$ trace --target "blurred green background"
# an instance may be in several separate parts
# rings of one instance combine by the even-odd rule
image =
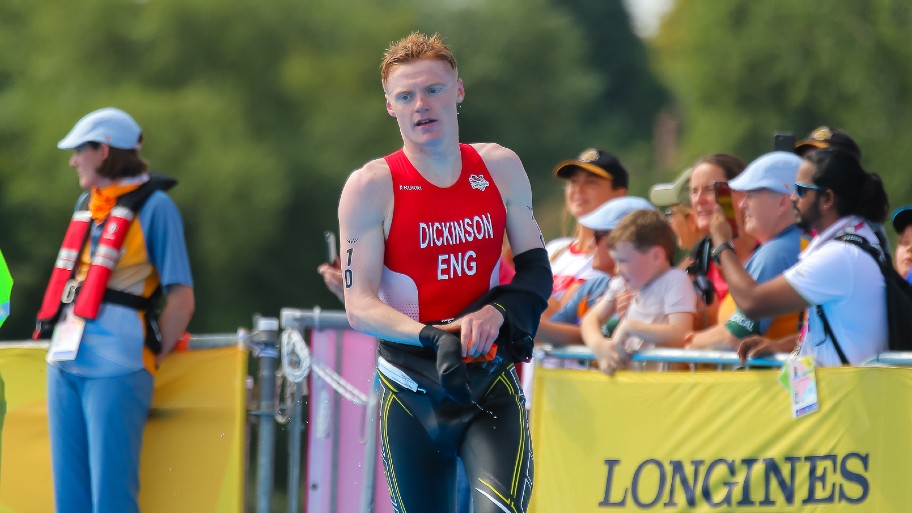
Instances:
[[[562,212],[562,184],[551,175],[553,165],[593,145],[617,153],[631,174],[631,192],[642,196],[653,183],[670,179],[702,153],[731,152],[748,161],[771,148],[775,131],[792,131],[800,138],[822,123],[846,130],[861,144],[865,168],[884,177],[893,207],[912,201],[912,181],[909,176],[912,93],[912,4],[906,0],[726,1],[676,0],[654,34],[637,35],[621,0],[336,0],[332,2],[172,0],[3,0],[0,8],[0,243],[16,281],[11,315],[2,332],[3,340],[28,338],[50,270],[79,191],[67,154],[54,145],[84,113],[108,105],[129,111],[145,129],[143,153],[155,170],[181,181],[171,193],[184,215],[196,286],[197,312],[189,328],[195,333],[228,332],[249,324],[253,312],[275,315],[282,306],[338,308],[314,269],[326,258],[322,231],[337,229],[336,202],[347,175],[368,160],[397,150],[401,141],[394,121],[385,114],[378,63],[388,44],[415,29],[444,34],[458,59],[467,94],[459,119],[464,142],[497,141],[518,152],[532,180],[538,218],[549,240],[570,227]]]

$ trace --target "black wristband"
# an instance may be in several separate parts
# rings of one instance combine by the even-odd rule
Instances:
[[[488,303],[488,304],[493,307],[501,313],[504,319],[504,322],[506,322],[508,317],[507,314],[506,308],[500,304],[495,302]]]
[[[712,259],[718,264],[720,264],[720,256],[723,251],[730,250],[735,251],[734,247],[731,241],[725,241],[717,246],[712,250],[711,255]]]

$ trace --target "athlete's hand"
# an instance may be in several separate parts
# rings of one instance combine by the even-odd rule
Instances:
[[[446,394],[454,401],[460,404],[470,405],[473,401],[471,393],[466,365],[462,360],[460,340],[453,334],[432,326],[425,326],[418,335],[422,346],[433,348],[437,352],[436,366],[441,384]]]
[[[461,332],[462,357],[472,359],[488,354],[491,350],[494,343],[504,322],[504,316],[498,309],[491,305],[486,305],[480,309],[464,316],[449,324],[438,326],[441,330],[451,333]]]

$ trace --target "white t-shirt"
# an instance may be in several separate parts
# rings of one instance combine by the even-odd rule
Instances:
[[[671,268],[637,292],[630,304],[626,317],[628,319],[650,324],[667,324],[669,315],[675,313],[696,313],[697,297],[691,280],[683,269]],[[626,282],[621,276],[615,276],[610,282],[606,296],[613,298],[627,287]],[[637,337],[632,337],[625,342],[625,347],[628,352],[656,347],[655,345],[646,343]]]
[[[554,279],[551,297],[559,301],[572,285],[581,283],[589,279],[600,276],[607,276],[606,274],[592,268],[593,253],[585,253],[576,251],[570,245],[575,239],[567,237],[550,241],[546,246]]]
[[[860,218],[852,216],[841,219],[814,239],[800,256],[797,264],[784,272],[784,277],[794,290],[811,305],[807,310],[807,321],[800,335],[801,355],[812,356],[817,366],[838,366],[842,365],[833,343],[825,334],[822,322],[816,311],[816,305],[821,305],[834,335],[850,364],[857,365],[886,350],[888,337],[884,275],[871,256],[851,243],[833,240],[844,233],[857,233],[879,248],[878,241],[871,228]]]

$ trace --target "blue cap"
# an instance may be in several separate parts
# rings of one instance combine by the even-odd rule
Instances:
[[[749,164],[738,176],[729,182],[731,190],[750,191],[762,189],[768,189],[781,194],[791,194],[802,158],[791,152],[775,151],[760,156]]]
[[[578,221],[582,226],[598,231],[613,230],[621,220],[629,214],[636,211],[643,210],[655,210],[654,206],[644,198],[631,196],[624,196],[609,200],[593,211],[579,218]]]
[[[87,142],[103,143],[115,148],[128,150],[137,148],[142,130],[135,120],[127,113],[119,109],[109,107],[91,112],[78,121],[68,134],[58,143],[57,147],[64,150],[73,149]]]

